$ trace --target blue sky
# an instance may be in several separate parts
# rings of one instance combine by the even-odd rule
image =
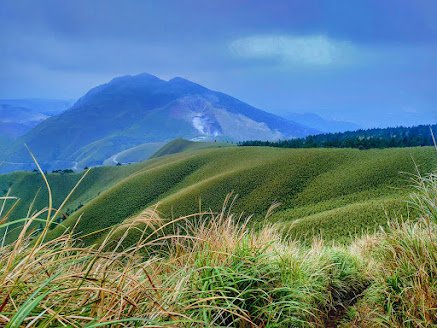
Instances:
[[[357,122],[365,127],[437,122],[437,0],[339,0],[259,1],[255,0],[161,1],[40,1],[0,0],[0,98],[46,97],[55,98],[77,98],[94,86],[119,75],[147,72],[165,79],[180,75],[213,89],[225,92],[262,109],[281,114],[289,112],[315,112],[327,118]]]

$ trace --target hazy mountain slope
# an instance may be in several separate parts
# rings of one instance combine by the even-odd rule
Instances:
[[[35,98],[30,98],[26,99],[0,99],[0,105],[8,105],[14,107],[18,107],[30,109],[34,112],[41,113],[45,115],[50,116],[61,113],[73,105],[74,101],[72,100],[55,99]]]
[[[9,137],[14,138],[23,135],[30,130],[39,123],[49,117],[42,113],[36,111],[32,109],[5,104],[0,103],[0,135]]]
[[[8,147],[10,146],[11,140],[7,135],[0,135],[0,152],[5,152]],[[1,158],[0,160],[1,162]]]
[[[351,235],[386,224],[386,211],[406,215],[406,205],[404,201],[409,191],[409,176],[399,172],[415,172],[414,159],[422,172],[430,172],[437,163],[434,150],[430,147],[360,151],[348,149],[286,149],[229,147],[186,152],[155,159],[143,163],[141,168],[91,201],[64,223],[68,225],[75,224],[77,217],[82,216],[77,230],[85,234],[119,223],[149,207],[158,204],[158,209],[165,218],[198,212],[200,198],[203,209],[219,210],[227,193],[232,191],[240,196],[233,209],[236,212],[254,213],[257,219],[262,219],[272,202],[281,202],[281,207],[270,220],[290,229],[286,234],[304,239],[304,232],[311,236],[322,231],[327,240],[332,239],[340,241],[348,240]],[[97,240],[91,237],[88,242]]]
[[[72,103],[70,101],[47,99],[0,99],[0,135],[6,136],[14,138],[23,135],[39,123],[51,116],[60,113],[68,108]]]
[[[355,130],[360,129],[360,125],[350,122],[339,121],[326,119],[316,114],[312,113],[288,113],[283,116],[288,119],[303,125],[309,126],[322,132],[333,132],[331,133],[338,132],[351,131]]]
[[[23,135],[31,129],[35,124],[18,123],[12,122],[0,122],[0,137],[8,138],[12,138],[13,139],[19,136]]]
[[[43,164],[58,160],[74,163],[80,167],[99,163],[124,150],[143,144],[169,141],[179,137],[196,140],[229,140],[236,141],[257,138],[263,140],[274,140],[279,138],[304,136],[317,131],[253,107],[225,94],[213,91],[190,81],[180,78],[165,81],[147,73],[134,76],[125,76],[114,79],[108,83],[94,88],[81,98],[68,110],[41,123],[24,136],[19,142],[28,144]],[[28,156],[24,150],[10,147],[12,151],[2,158],[12,162],[28,161]],[[92,157],[88,156],[92,148]]]
[[[47,115],[29,108],[13,106],[6,104],[0,104],[0,120],[3,122],[13,122],[18,123],[35,122],[39,122],[49,117]]]

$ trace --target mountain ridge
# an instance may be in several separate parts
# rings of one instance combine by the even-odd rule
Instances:
[[[49,164],[54,161],[70,162],[76,168],[102,164],[115,154],[148,142],[153,143],[166,142],[180,137],[191,140],[220,141],[239,141],[251,139],[273,140],[298,137],[319,132],[318,131],[254,107],[229,95],[209,89],[199,84],[180,77],[176,77],[167,81],[147,73],[135,75],[128,75],[117,77],[106,83],[93,88],[80,98],[67,110],[42,122],[18,140],[15,146],[2,160],[14,162],[24,162],[29,157],[22,144],[26,143],[47,169],[57,168]]]
[[[24,135],[37,125],[49,117],[57,114],[63,111],[71,105],[71,101],[67,100],[49,99],[41,99],[26,98],[22,99],[0,99],[0,137],[13,139]]]
[[[328,119],[317,114],[309,112],[303,113],[291,113],[289,112],[282,115],[286,118],[290,120],[301,124],[306,126],[310,126],[324,133],[332,133],[350,131],[358,130],[362,127],[356,123],[344,121]]]

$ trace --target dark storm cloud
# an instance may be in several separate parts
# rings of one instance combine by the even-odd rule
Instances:
[[[4,22],[29,30],[46,30],[57,36],[75,38],[115,38],[119,37],[131,39],[155,41],[172,40],[189,40],[193,38],[206,40],[221,35],[229,36],[235,33],[250,33],[268,31],[282,31],[295,30],[302,33],[323,33],[333,37],[352,39],[364,42],[424,42],[437,40],[437,26],[435,20],[437,6],[433,1],[407,0],[314,1],[310,0],[288,1],[239,0],[205,1],[201,0],[195,1],[85,1],[3,1],[1,15]]]

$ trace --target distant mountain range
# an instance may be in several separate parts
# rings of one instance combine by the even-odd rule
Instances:
[[[303,125],[308,126],[325,133],[333,133],[338,132],[353,131],[361,128],[360,125],[354,123],[342,121],[332,120],[326,119],[316,114],[312,113],[288,113],[283,115],[285,118]]]
[[[42,99],[0,99],[0,137],[6,138],[4,137],[14,138],[23,135],[37,125],[49,117],[60,113],[69,108],[73,102],[66,100]]]
[[[77,169],[92,165],[99,165],[118,154],[131,148],[153,144],[159,147],[161,143],[180,137],[191,140],[220,141],[234,142],[252,139],[267,140],[302,137],[320,132],[317,130],[256,108],[228,95],[208,89],[200,85],[179,77],[166,81],[149,74],[118,77],[107,83],[93,88],[81,98],[69,109],[59,114],[49,117],[54,111],[31,112],[27,119],[31,122],[41,122],[25,134],[16,139],[14,145],[8,145],[0,157],[0,172],[22,169],[27,169],[31,166],[29,156],[23,145],[26,143],[46,169],[71,168]],[[17,117],[9,121],[21,124],[20,110],[13,110]],[[13,104],[18,107],[28,108],[21,104]],[[16,132],[15,136],[22,134]]]

